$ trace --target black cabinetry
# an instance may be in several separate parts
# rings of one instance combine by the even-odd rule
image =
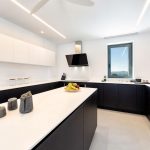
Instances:
[[[84,150],[89,150],[90,145],[93,138],[93,134],[94,135],[97,124],[97,104],[96,106],[97,93],[95,93],[90,97],[88,98],[84,105]]]
[[[63,122],[53,133],[46,138],[33,149],[40,150],[83,150],[84,147],[83,142],[83,107],[82,105],[81,107],[77,109],[74,113]]]
[[[110,84],[106,83],[104,84],[103,93],[103,99],[102,108],[104,108],[116,110],[128,112],[142,114],[146,114],[146,100],[145,85],[141,85],[123,84]]]
[[[118,90],[117,92],[118,88],[117,90],[117,84],[104,84],[103,93],[103,102],[102,100],[103,104],[102,102],[102,107],[107,108],[113,109],[114,108],[118,108]]]
[[[19,88],[4,90],[0,91],[0,103],[8,102],[7,101],[8,99],[12,97],[15,97],[20,98],[20,96],[24,93],[28,91],[30,91],[33,93],[31,94],[36,94],[50,90],[58,88],[63,86],[63,83],[61,82],[51,82],[53,83],[48,83],[36,85],[23,87]]]
[[[140,114],[146,114],[146,87],[145,85],[137,84],[126,84],[108,83],[100,83],[82,82],[77,82],[80,86],[93,88],[97,88],[98,89],[97,100],[97,106],[100,108],[110,109],[113,110],[122,111]],[[66,84],[69,82],[65,82]]]
[[[131,85],[119,84],[121,85],[117,85],[118,89],[118,108],[124,111],[132,112],[136,112],[137,109],[136,104],[136,85]]]
[[[146,114],[147,97],[146,86],[144,85],[136,85],[136,104],[137,112],[140,114]]]
[[[34,150],[89,150],[90,145],[97,125],[97,112],[96,99],[96,95],[97,93],[95,92],[78,108],[66,119],[51,133],[45,138],[37,145],[32,149]]]
[[[97,99],[96,97],[97,103],[98,108],[99,107],[103,106],[103,84],[95,83],[91,83],[87,82],[89,83],[85,83],[86,87],[93,88],[97,88]]]
[[[150,121],[150,87],[147,87],[147,116],[149,119]]]

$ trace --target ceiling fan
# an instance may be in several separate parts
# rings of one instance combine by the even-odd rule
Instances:
[[[92,0],[65,0],[71,3],[77,4],[78,5],[89,6],[93,6],[94,5],[94,1]],[[51,0],[40,0],[34,7],[31,11],[32,14],[36,12],[41,8],[49,1]]]

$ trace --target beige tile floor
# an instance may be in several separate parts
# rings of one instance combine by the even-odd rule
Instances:
[[[100,109],[98,109],[98,123],[96,131],[91,145],[90,150],[150,150],[150,122],[145,116],[119,112],[106,110]]]

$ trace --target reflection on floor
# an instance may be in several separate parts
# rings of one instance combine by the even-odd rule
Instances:
[[[119,112],[112,111],[100,109],[98,109],[98,124],[93,140],[91,145],[90,150],[150,150],[150,122],[145,116]]]

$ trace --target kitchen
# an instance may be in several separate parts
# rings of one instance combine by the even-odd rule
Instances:
[[[62,118],[58,117],[58,122],[53,124],[56,128],[65,119],[72,114],[82,104],[81,110],[84,112],[86,106],[83,105],[90,94],[84,95],[86,89],[97,93],[96,101],[98,106],[97,113],[97,125],[92,126],[93,131],[90,135],[94,137],[88,143],[88,148],[84,148],[89,150],[89,143],[91,143],[90,150],[95,150],[99,149],[106,150],[113,149],[117,150],[126,149],[148,149],[149,145],[150,134],[149,121],[146,116],[150,115],[149,100],[149,89],[150,73],[148,68],[149,64],[149,43],[150,33],[149,28],[150,24],[148,15],[150,11],[149,0],[108,1],[98,0],[83,2],[72,2],[65,0],[60,1],[56,0],[50,1],[44,1],[39,8],[37,1],[17,0],[1,0],[0,11],[0,46],[1,50],[0,63],[1,68],[0,85],[0,97],[1,105],[7,109],[8,99],[14,97],[20,98],[21,95],[29,91],[33,93],[33,112],[23,115],[27,119],[23,120],[25,124],[20,124],[19,129],[23,129],[30,124],[29,119],[34,125],[38,119],[38,113],[45,115],[48,109],[42,110],[42,105],[44,108],[44,103],[41,103],[41,108],[38,108],[40,104],[36,103],[36,99],[40,101],[38,97],[41,97],[41,101],[44,101],[43,95],[50,95],[60,90],[61,95],[60,102],[63,98],[64,104],[57,107],[60,109],[67,108],[66,105],[71,105],[75,104],[73,99],[71,104],[66,103],[64,96],[68,93],[72,100],[72,95],[77,96],[78,101],[75,107],[65,112],[65,114]],[[128,45],[121,46],[127,48],[121,52],[121,58],[127,54],[133,59],[126,62],[130,64],[128,77],[110,77],[109,71],[111,71],[110,63],[109,59],[113,60],[108,51],[114,52],[112,48],[108,46],[119,46],[119,44],[128,44],[132,45],[132,51]],[[6,110],[6,116],[0,119],[2,127],[7,131],[11,126],[7,123],[12,121],[12,127],[19,128],[13,123],[14,119],[23,119],[18,111],[20,99],[18,102],[18,109],[13,111]],[[71,55],[76,53],[82,53],[87,55],[88,66],[84,65],[80,66],[69,66],[65,55]],[[18,148],[14,146],[14,149],[30,149],[38,143],[38,135],[41,133],[36,130],[37,138],[30,135],[22,135],[27,140],[25,147],[20,143]],[[64,88],[70,82],[76,82],[80,87],[80,92],[67,93]],[[11,131],[3,133],[1,137],[4,142],[0,144],[5,146],[8,141],[7,136],[12,137],[15,131],[10,135]],[[67,74],[65,80],[61,81],[61,77],[63,73]],[[118,57],[115,57],[115,62],[117,59],[120,64],[123,62]],[[53,99],[48,102],[45,97],[45,105],[50,102],[52,105]],[[51,108],[49,113],[54,114],[56,110]],[[35,122],[30,118],[32,115],[36,118]],[[49,127],[49,135],[54,128]],[[59,101],[59,94],[56,94],[56,100]],[[48,135],[43,133],[39,139]],[[16,142],[18,141],[19,133],[16,137]],[[52,121],[45,120],[45,124]],[[96,129],[94,136],[94,129]],[[52,115],[52,118],[56,118]],[[80,131],[79,134],[84,131]],[[81,147],[83,148],[83,142]]]

